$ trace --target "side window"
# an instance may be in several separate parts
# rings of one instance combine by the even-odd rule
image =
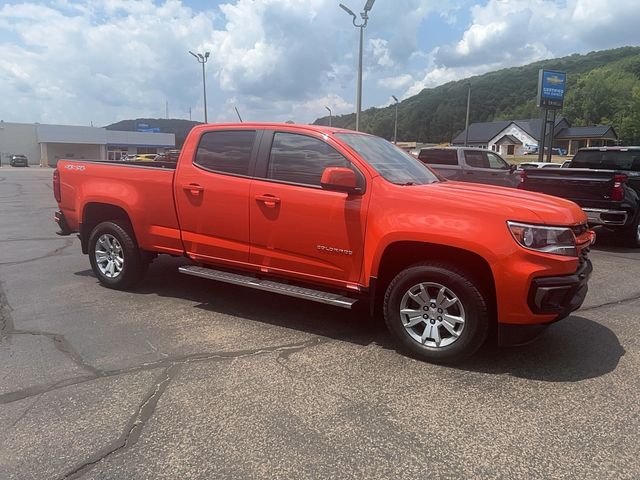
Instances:
[[[350,163],[340,154],[329,145],[317,139],[304,135],[276,132],[273,140],[268,167],[267,178],[275,180],[315,186],[320,186],[321,175],[326,167],[331,166],[351,167]]]
[[[478,168],[489,168],[489,163],[485,156],[485,152],[480,151],[466,150],[464,153],[466,162],[468,166]]]
[[[195,164],[205,169],[212,171],[245,176],[249,174],[249,165],[256,132],[250,130],[228,131],[219,130],[204,133],[200,140],[194,161]]]
[[[418,159],[427,164],[442,165],[458,165],[457,156],[457,151],[453,150],[425,150],[420,151]]]
[[[488,159],[489,167],[489,168],[494,169],[509,169],[509,166],[502,158],[495,154],[488,152],[486,154]]]

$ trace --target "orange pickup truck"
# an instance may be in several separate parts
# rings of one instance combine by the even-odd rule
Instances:
[[[189,257],[192,263],[179,268],[182,273],[350,308],[358,302],[368,302],[371,313],[382,312],[390,332],[407,352],[433,362],[457,361],[473,353],[489,336],[511,344],[530,340],[545,326],[568,315],[583,303],[592,266],[586,255],[594,238],[584,213],[575,203],[546,195],[493,186],[444,181],[417,160],[381,138],[348,130],[304,125],[240,123],[197,126],[189,133],[177,163],[139,163],[59,160],[53,179],[54,194],[60,208],[55,217],[62,236],[78,232],[82,248],[100,282],[108,288],[127,289],[143,278],[147,265],[159,254]]]

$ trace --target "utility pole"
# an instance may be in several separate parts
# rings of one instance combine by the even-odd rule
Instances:
[[[204,55],[199,53],[197,54],[191,51],[188,52],[195,57],[198,63],[202,64],[203,91],[204,93],[204,122],[208,124],[207,109],[206,84],[205,69],[205,65],[211,53],[206,51]]]
[[[356,131],[359,131],[362,99],[362,85],[363,41],[363,32],[367,25],[368,21],[368,13],[373,6],[375,0],[367,0],[362,13],[360,15],[363,21],[359,25],[356,21],[357,17],[355,13],[343,4],[341,2],[339,5],[344,11],[352,17],[352,22],[355,27],[360,29],[359,36],[359,50],[358,73],[356,100],[357,105],[356,110]]]
[[[464,146],[466,147],[468,146],[469,130],[469,123],[470,109],[471,87],[471,83],[467,81],[468,90],[467,107],[466,112],[465,133],[465,142]]]
[[[397,145],[397,135],[398,115],[398,104],[399,102],[396,96],[392,95],[393,100],[394,98],[395,104],[395,115],[394,132],[393,143]]]

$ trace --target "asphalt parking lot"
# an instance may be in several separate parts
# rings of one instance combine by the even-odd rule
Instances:
[[[152,264],[147,280],[131,293],[108,290],[97,283],[75,237],[56,237],[50,169],[2,167],[0,177],[0,479],[95,479],[436,478],[640,479],[640,252],[621,247],[611,235],[601,235],[591,256],[595,269],[585,307],[552,327],[537,341],[524,347],[502,348],[488,347],[462,365],[446,367],[416,361],[396,351],[383,326],[358,313],[177,274],[181,259],[161,258]]]

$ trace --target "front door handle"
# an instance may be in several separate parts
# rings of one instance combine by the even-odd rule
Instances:
[[[187,184],[183,185],[183,189],[196,196],[200,194],[200,193],[204,191],[204,187],[198,184],[192,183],[191,184]]]
[[[280,198],[274,196],[269,194],[264,194],[266,195],[256,195],[255,197],[256,201],[261,202],[266,206],[270,208],[275,208],[280,202]]]

